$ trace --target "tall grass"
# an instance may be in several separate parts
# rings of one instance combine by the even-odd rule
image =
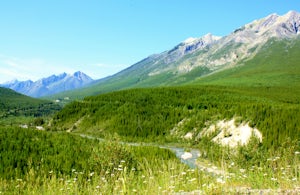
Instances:
[[[223,170],[222,174],[209,173],[204,169],[192,169],[181,163],[171,151],[153,146],[131,146],[118,143],[117,137],[108,142],[102,142],[64,133],[54,133],[17,129],[0,129],[6,136],[20,134],[19,138],[25,136],[22,142],[12,142],[11,147],[5,148],[0,143],[2,150],[10,151],[13,147],[15,151],[22,150],[22,146],[30,143],[34,146],[37,142],[25,142],[37,140],[43,145],[53,143],[52,147],[56,148],[60,143],[59,139],[71,142],[75,150],[70,154],[78,159],[72,162],[68,170],[62,170],[53,163],[65,159],[65,164],[70,164],[71,160],[59,154],[60,150],[56,150],[57,154],[47,154],[53,157],[46,161],[44,165],[36,164],[33,157],[44,154],[36,151],[24,152],[20,158],[27,159],[29,164],[15,168],[25,170],[22,174],[9,177],[5,174],[0,174],[0,194],[7,194],[171,194],[189,192],[196,194],[243,193],[251,192],[255,189],[269,189],[276,193],[276,189],[298,191],[300,184],[300,152],[295,149],[298,142],[288,141],[273,153],[266,157],[266,161],[257,165],[255,160],[243,161],[242,154],[254,155],[254,151],[249,148],[241,148],[239,153],[225,154],[229,150],[225,148],[220,149],[223,159],[211,162],[207,158],[206,168]],[[77,155],[77,148],[84,148],[89,155]],[[78,166],[83,160],[87,162],[86,166]],[[72,150],[68,145],[66,145],[66,150]],[[4,158],[0,159],[2,166]],[[248,146],[254,149],[253,145]],[[15,158],[16,162],[21,161]],[[1,140],[6,139],[1,136]],[[4,152],[0,154],[4,157]]]

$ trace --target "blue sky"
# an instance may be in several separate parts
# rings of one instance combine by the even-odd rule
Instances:
[[[63,72],[72,73],[78,70],[82,71],[97,79],[113,74],[133,64],[154,53],[159,53],[170,49],[180,42],[190,37],[200,37],[208,33],[220,36],[227,35],[239,27],[256,19],[264,17],[272,13],[282,15],[291,10],[300,11],[300,0],[257,0],[245,1],[229,0],[225,1],[217,0],[204,1],[196,0],[42,0],[10,0],[0,2],[0,83],[14,79],[23,80],[29,79],[34,80],[54,74],[58,74]]]

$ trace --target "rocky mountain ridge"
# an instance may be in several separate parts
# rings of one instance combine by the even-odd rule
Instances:
[[[262,19],[256,20],[237,29],[228,35],[223,37],[220,37],[209,34],[199,38],[189,38],[179,44],[170,50],[157,54],[152,55],[146,58],[126,69],[116,74],[109,78],[104,79],[105,83],[119,81],[123,79],[131,77],[131,86],[133,78],[136,78],[134,84],[142,85],[155,77],[169,74],[168,78],[163,81],[169,83],[170,79],[179,80],[174,77],[179,77],[196,69],[205,70],[204,74],[211,73],[222,69],[231,67],[242,64],[244,60],[249,60],[256,54],[265,43],[271,39],[290,39],[299,37],[300,15],[297,11],[291,11],[282,16],[276,14],[272,14]],[[204,75],[200,72],[195,75],[201,76]],[[104,84],[101,79],[99,83]]]
[[[291,11],[286,14],[281,16],[276,14],[272,14],[262,19],[256,20],[237,29],[227,36],[221,37],[210,35],[210,37],[214,37],[210,42],[202,47],[196,47],[199,40],[207,40],[207,34],[203,37],[194,39],[188,46],[188,48],[196,48],[189,53],[193,53],[201,51],[199,55],[185,59],[177,66],[177,71],[184,73],[188,72],[195,68],[200,66],[207,67],[212,71],[219,69],[225,66],[232,66],[245,59],[249,59],[254,54],[259,51],[260,47],[272,38],[282,39],[289,38],[295,38],[300,34],[299,30],[300,24],[300,14],[295,11]],[[184,57],[188,53],[186,53],[178,58],[177,59]]]

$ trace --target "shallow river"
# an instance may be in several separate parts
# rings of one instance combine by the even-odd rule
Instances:
[[[159,146],[157,147],[169,149],[176,154],[176,156],[180,159],[182,163],[187,164],[190,168],[194,168],[193,169],[197,167],[196,162],[196,161],[200,154],[200,151],[195,149],[192,149],[187,153],[184,148],[175,147],[171,147]]]
[[[121,142],[119,143],[135,146],[156,146],[160,148],[168,149],[175,153],[176,157],[180,159],[182,163],[187,164],[190,168],[194,168],[193,169],[197,167],[196,162],[197,158],[199,157],[200,151],[196,149],[192,149],[188,151],[190,152],[185,152],[185,149],[180,147],[174,147],[159,145],[154,144],[136,143],[125,142]],[[79,135],[82,137],[84,137],[90,139],[96,139],[102,141],[104,141],[104,139],[98,138],[93,136],[82,134]]]

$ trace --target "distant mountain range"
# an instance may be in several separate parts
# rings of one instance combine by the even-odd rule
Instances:
[[[30,80],[24,81],[20,81],[16,80],[2,84],[0,86],[12,89],[20,93],[33,97],[40,97],[50,95],[69,90],[77,89],[93,82],[94,80],[90,77],[82,72],[79,71],[72,74],[63,73],[59,75],[53,75],[46,78],[43,78],[34,82]]]
[[[250,60],[255,59],[257,55],[265,49],[272,51],[272,55],[276,56],[276,52],[271,45],[272,41],[282,41],[292,46],[289,42],[296,42],[292,40],[299,39],[300,29],[300,14],[295,11],[291,11],[283,15],[272,14],[264,18],[256,20],[232,31],[228,36],[220,37],[209,34],[199,38],[189,38],[180,43],[170,50],[157,54],[152,55],[123,70],[116,74],[96,81],[93,86],[87,87],[79,92],[73,91],[72,94],[76,94],[77,97],[82,96],[91,95],[129,88],[144,87],[180,85],[195,82],[201,78],[211,75],[224,70],[242,66]],[[263,65],[261,60],[258,64]],[[68,95],[67,92],[62,95]],[[264,56],[271,58],[271,56]]]

